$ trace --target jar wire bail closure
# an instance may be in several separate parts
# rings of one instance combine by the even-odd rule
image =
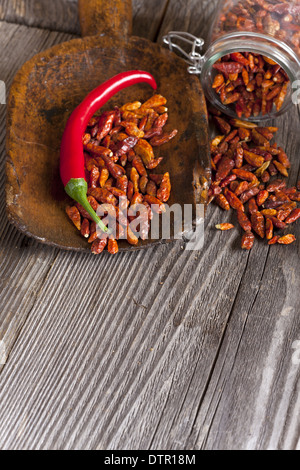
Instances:
[[[189,74],[201,74],[204,60],[204,56],[201,54],[204,43],[203,39],[195,36],[191,33],[178,31],[171,31],[165,36],[163,36],[163,43],[169,46],[169,49],[172,51],[176,50],[182,55],[184,59],[189,65],[187,69]],[[186,45],[192,46],[188,53],[180,44],[179,46],[178,41]]]

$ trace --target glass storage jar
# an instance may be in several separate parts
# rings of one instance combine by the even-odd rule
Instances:
[[[222,73],[213,66],[218,62],[233,62],[231,54],[239,52],[247,59],[250,54],[256,60],[256,73],[264,70],[259,68],[259,59],[261,55],[268,66],[268,74],[274,66],[274,74],[281,66],[284,78],[286,95],[283,103],[278,110],[275,105],[269,102],[266,111],[264,106],[264,115],[260,112],[250,116],[246,116],[248,120],[261,121],[272,118],[284,113],[292,105],[293,83],[300,79],[300,0],[220,0],[217,5],[216,12],[207,43],[206,53],[200,58],[195,56],[194,51],[188,55],[197,62],[198,67],[190,67],[190,73],[197,73],[201,70],[201,82],[207,98],[217,109],[232,117],[237,117],[235,106],[224,104],[213,86],[216,75]],[[265,98],[271,96],[264,91],[263,97],[258,89],[253,89],[251,93],[257,102],[264,100],[266,106]],[[256,78],[249,65],[244,65],[253,80],[254,75],[254,84]],[[224,74],[225,82],[223,86],[228,85],[229,72]],[[237,84],[237,89],[230,90],[237,93],[239,89]],[[242,81],[240,78],[234,84]],[[170,41],[165,40],[170,46]],[[274,89],[273,85],[270,90]]]

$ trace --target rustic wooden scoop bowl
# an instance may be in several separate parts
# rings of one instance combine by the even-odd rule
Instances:
[[[64,43],[37,55],[25,64],[17,74],[11,89],[8,105],[7,136],[7,179],[6,194],[9,219],[23,232],[45,243],[66,249],[89,251],[90,247],[66,216],[65,207],[71,202],[65,192],[59,176],[59,150],[64,127],[71,113],[90,91],[109,78],[123,71],[134,69],[142,69],[153,74],[158,84],[158,92],[167,98],[170,114],[168,129],[178,128],[178,136],[169,143],[159,148],[155,155],[165,157],[158,172],[170,171],[172,183],[172,196],[168,204],[189,204],[206,203],[207,180],[210,176],[206,105],[200,81],[187,73],[185,62],[169,51],[145,39],[130,36],[132,15],[131,0],[116,0],[112,2],[101,0],[79,0],[79,12],[83,38]],[[142,84],[127,89],[119,93],[107,104],[107,108],[133,100],[146,100],[154,93],[148,85]],[[130,246],[126,241],[120,242],[120,250],[133,250],[151,246],[163,240],[140,241],[137,247]]]

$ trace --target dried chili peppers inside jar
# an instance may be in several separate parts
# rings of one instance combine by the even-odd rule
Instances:
[[[232,117],[245,118],[249,120],[265,120],[283,113],[288,109],[292,102],[292,83],[300,78],[300,0],[221,0],[212,27],[210,37],[210,44],[203,58],[201,79],[204,90],[209,101],[222,112]]]

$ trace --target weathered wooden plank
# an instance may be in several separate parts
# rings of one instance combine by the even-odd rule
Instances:
[[[138,36],[144,37],[153,41],[156,41],[158,35],[160,30],[161,24],[163,20],[166,8],[168,4],[168,0],[152,0],[151,2],[143,0],[132,0],[133,12],[133,35]]]
[[[51,30],[61,31],[76,34],[80,34],[80,29],[78,17],[78,11],[77,0],[13,0],[0,0],[0,20],[4,20],[8,22],[21,24],[34,27],[43,28]]]
[[[171,430],[167,428],[168,418],[163,419],[152,444],[157,445],[162,436],[169,433],[180,442],[180,436],[190,434],[187,444],[188,448],[296,448],[299,431],[297,421],[290,418],[290,411],[297,407],[297,380],[299,376],[299,365],[292,363],[293,346],[300,336],[300,328],[298,315],[300,277],[299,272],[299,242],[288,251],[275,249],[258,254],[252,252],[242,279],[237,298],[233,305],[228,327],[220,344],[220,352],[217,357],[208,389],[198,405],[198,414],[192,431],[185,410],[189,407],[194,409],[195,403],[193,392],[189,393],[192,404],[185,397],[186,403],[177,419],[178,425],[173,421]],[[171,30],[183,30],[207,38],[208,26],[213,15],[213,2],[185,2],[188,15],[182,15],[179,1],[170,2],[159,37]],[[282,118],[275,123],[281,127],[276,138],[293,158],[293,164],[289,180],[293,186],[299,178],[299,162],[297,149],[299,145],[299,111],[295,108],[289,113],[289,119]],[[274,390],[277,383],[288,392],[283,396]],[[299,224],[291,229],[299,238]],[[290,271],[288,287],[282,282]],[[201,14],[204,21],[199,24],[197,20]],[[239,395],[234,392],[236,388],[244,392]],[[255,373],[251,373],[251,363],[255,368]],[[243,369],[249,370],[249,378]],[[195,383],[199,376],[195,373]],[[231,250],[227,252],[228,261]],[[182,422],[189,423],[183,427]],[[274,371],[269,374],[270,367]],[[168,446],[173,442],[169,439]]]
[[[248,311],[256,322],[258,316],[253,307],[264,271],[264,260],[268,255],[268,248],[261,244],[251,254],[242,283],[246,291],[237,296],[235,322],[230,317],[232,304],[239,289],[240,275],[247,262],[248,255],[235,249],[233,266],[227,261],[228,247],[235,243],[236,235],[232,233],[224,251],[215,259],[222,234],[208,239],[203,254],[182,252],[180,244],[171,249],[166,246],[135,255],[124,254],[111,260],[107,257],[95,259],[77,254],[70,259],[68,252],[59,256],[51,268],[38,300],[31,313],[0,379],[0,395],[3,405],[0,415],[0,438],[0,446],[19,448],[154,448],[197,448],[195,441],[187,442],[187,438],[196,428],[194,423],[204,395],[209,402],[212,396],[206,392],[214,366],[214,358],[218,354],[224,367],[227,357],[232,361],[235,357],[235,346],[240,344]],[[243,367],[249,360],[248,354],[260,346],[255,340],[260,319],[253,332],[250,328],[242,360]],[[267,316],[261,335],[268,339],[275,326]],[[212,210],[209,230],[213,233],[213,227],[220,215],[218,211]],[[76,290],[87,276],[98,282],[85,283],[85,289]],[[244,381],[239,382],[242,371],[238,370],[235,386],[239,391]],[[241,425],[246,416],[240,407],[237,414]],[[288,329],[293,330],[294,316],[287,318]],[[229,350],[225,357],[221,354],[224,343]],[[110,276],[96,276],[109,268]],[[222,341],[223,333],[231,332],[230,338]],[[222,273],[228,268],[232,270],[230,278]],[[268,278],[270,293],[274,290]],[[245,426],[240,435],[245,437]],[[278,285],[283,281],[277,275]],[[252,383],[254,391],[258,383]],[[290,339],[294,340],[296,329]],[[217,296],[212,300],[212,291]],[[223,293],[218,290],[221,283]],[[219,391],[219,383],[214,393]]]
[[[148,447],[159,422],[169,390],[178,397],[187,395],[198,357],[201,365],[199,389],[203,392],[235,293],[230,284],[224,286],[224,296],[208,307],[206,293],[210,284],[217,288],[225,261],[224,255],[215,260],[212,251],[205,249],[202,260],[196,254],[183,251],[180,244],[172,248],[165,246],[133,255],[126,253],[117,258],[102,257],[97,259],[79,255],[59,254],[48,275],[36,304],[33,308],[0,379],[0,399],[4,400],[0,413],[0,433],[0,447],[43,448],[139,448]],[[237,262],[232,274],[232,281],[238,289],[240,268]],[[173,402],[167,414],[171,422],[177,411]],[[26,415],[29,420],[21,436],[16,435],[20,426],[24,428],[23,420]],[[179,372],[173,383],[170,379],[177,367]],[[214,238],[213,245],[217,248],[219,240]],[[158,447],[166,445],[163,438]],[[193,416],[196,409],[188,409]],[[82,284],[88,276],[91,280]],[[19,373],[24,377],[20,382]],[[231,234],[231,242],[236,238]],[[66,439],[61,439],[62,431]],[[217,221],[212,213],[212,220]],[[8,392],[13,388],[14,394]],[[246,253],[243,262],[247,261]]]
[[[0,361],[0,368],[2,367],[35,301],[39,294],[39,290],[56,256],[56,250],[44,247],[22,235],[9,224],[6,217],[4,187],[5,189],[5,106],[1,104],[0,129],[0,199],[1,203],[0,208],[1,219],[0,238],[1,303],[0,320],[0,336],[2,353],[3,357]],[[0,22],[0,34],[2,47],[0,51],[0,79],[4,81],[8,90],[15,74],[24,61],[28,59],[41,50],[72,37],[65,34],[33,29],[16,25]],[[22,52],[19,48],[22,43]]]
[[[167,34],[170,31],[185,31],[207,40],[212,22],[218,2],[217,0],[169,0],[166,13],[163,20],[158,37],[157,39],[161,41],[163,35]]]
[[[220,233],[214,230],[216,222],[229,220],[232,216],[211,205],[208,211],[205,247],[201,252],[185,252],[180,245],[158,247],[143,253],[123,253],[114,258],[59,252],[51,253],[40,272],[44,279],[39,283],[37,269],[31,265],[23,272],[27,257],[8,272],[5,263],[2,275],[6,283],[7,297],[15,295],[17,283],[7,287],[11,275],[22,275],[29,287],[31,276],[38,291],[27,311],[8,361],[0,376],[0,448],[124,449],[149,448],[153,449],[242,448],[296,448],[298,434],[296,414],[298,408],[296,382],[300,366],[292,362],[294,341],[300,340],[298,311],[299,297],[299,241],[292,247],[269,247],[258,241],[250,254],[241,251],[239,232]],[[183,2],[187,12],[180,14],[182,2],[171,2],[160,35],[171,29],[188,29],[198,35],[195,18],[208,2]],[[280,119],[281,132],[277,139],[293,157],[293,170],[290,179],[293,184],[299,171],[299,161],[297,157],[299,116],[294,108],[288,120],[286,116]],[[8,251],[13,249],[13,240],[28,240],[12,231],[15,237],[7,239]],[[34,252],[45,256],[45,247],[33,244]],[[20,257],[22,244],[17,242],[16,259]],[[299,224],[292,229],[299,239]]]

